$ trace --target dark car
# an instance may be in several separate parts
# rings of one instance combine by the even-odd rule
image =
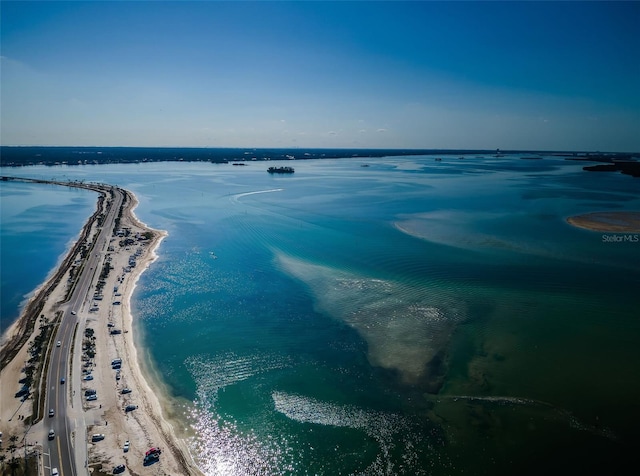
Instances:
[[[116,466],[113,469],[113,474],[118,474],[124,472],[125,468],[125,465],[121,464]]]
[[[29,392],[29,387],[25,386],[19,390],[15,395],[15,398],[25,397],[29,395],[30,391]]]
[[[63,376],[60,381],[60,384],[65,384],[65,379]]]

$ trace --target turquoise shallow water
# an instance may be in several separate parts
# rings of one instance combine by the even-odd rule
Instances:
[[[435,162],[432,157],[296,161],[293,176],[268,175],[263,161],[239,167],[201,163],[176,163],[20,169],[19,173],[38,178],[44,173],[114,183],[134,191],[141,201],[136,214],[149,225],[169,231],[159,250],[160,258],[141,278],[133,307],[153,364],[174,397],[180,398],[184,423],[193,429],[193,451],[206,474],[538,474],[551,468],[569,474],[614,473],[629,461],[630,449],[637,445],[636,424],[639,420],[640,327],[636,294],[640,281],[640,242],[604,243],[602,235],[566,225],[566,216],[597,210],[640,210],[640,182],[629,177],[582,172],[581,165],[551,157],[536,161],[469,156]]]

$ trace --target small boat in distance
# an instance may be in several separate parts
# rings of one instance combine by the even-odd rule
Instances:
[[[294,173],[294,169],[292,167],[285,166],[281,167],[268,167],[267,172],[271,174],[275,173],[284,174],[290,174]]]

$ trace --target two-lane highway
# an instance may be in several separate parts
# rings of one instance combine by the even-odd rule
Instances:
[[[94,240],[94,244],[78,278],[72,294],[64,307],[57,334],[54,338],[54,343],[60,342],[60,347],[55,344],[50,355],[46,389],[45,428],[54,430],[56,436],[45,444],[45,453],[49,454],[49,468],[57,467],[61,476],[76,476],[79,472],[76,463],[74,444],[79,446],[73,438],[86,438],[86,428],[76,427],[76,421],[68,417],[68,409],[74,392],[81,392],[80,386],[74,384],[71,378],[70,366],[74,365],[75,372],[80,373],[80,361],[74,362],[72,353],[76,324],[81,322],[80,317],[89,292],[103,265],[103,255],[102,251],[106,249],[113,234],[114,223],[124,199],[124,192],[114,187],[114,198],[109,207],[101,229]],[[54,416],[49,416],[49,409],[54,410]],[[107,200],[111,199],[107,191]]]

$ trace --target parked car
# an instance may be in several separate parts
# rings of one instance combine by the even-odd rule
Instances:
[[[137,405],[134,405],[130,404],[125,407],[125,412],[129,412],[134,410],[137,409]]]
[[[28,396],[30,392],[29,387],[26,385],[25,385],[15,394],[15,398],[19,398]]]
[[[99,441],[104,440],[105,436],[104,434],[93,434],[92,437],[92,442],[96,442]]]
[[[145,454],[145,456],[150,456],[155,454],[159,454],[158,455],[162,453],[161,449],[157,447],[151,447]]]
[[[113,469],[113,474],[118,474],[124,472],[125,468],[125,465],[121,464],[116,466]]]
[[[130,441],[128,440],[126,440],[124,444],[123,449],[124,452],[128,452],[130,447]]]
[[[132,393],[132,390],[129,388],[124,388],[121,390],[121,394],[127,394]]]
[[[86,398],[87,401],[93,401],[97,400],[97,395],[95,394],[91,394],[93,395],[88,395]]]
[[[94,377],[90,374],[87,374],[83,379],[83,380],[88,381],[93,380]]]

